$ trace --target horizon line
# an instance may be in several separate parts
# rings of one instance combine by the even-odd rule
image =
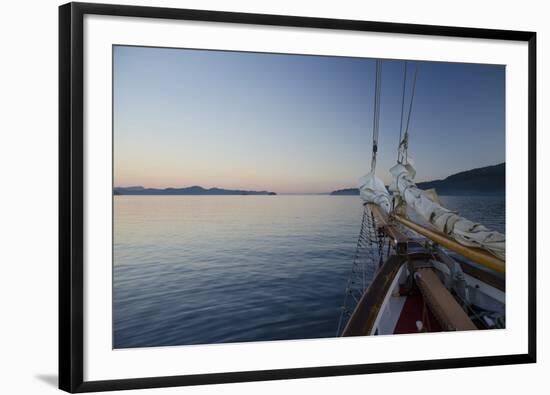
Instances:
[[[256,188],[252,189],[244,189],[240,187],[234,188],[227,188],[215,186],[211,187],[204,187],[200,185],[179,186],[157,187],[152,187],[141,185],[134,185],[127,186],[113,185],[112,188],[137,188],[161,190],[174,189],[183,189],[197,187],[205,190],[218,189],[235,191],[256,192],[273,192],[279,194],[309,195],[314,194],[329,194],[332,192],[347,189],[358,189],[358,186],[349,186],[341,188],[333,188],[329,191],[315,192],[279,192],[269,189]],[[506,164],[506,161],[500,163],[466,169],[467,170],[461,170],[448,175],[447,177],[438,179],[430,180],[416,181],[416,183],[432,182],[444,180],[449,177],[457,174],[474,170]]]

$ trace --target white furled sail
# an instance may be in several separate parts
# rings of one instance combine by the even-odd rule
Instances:
[[[504,260],[505,258],[505,235],[495,231],[491,231],[481,224],[473,222],[460,216],[456,213],[445,208],[432,200],[429,194],[417,187],[413,180],[415,175],[415,170],[411,163],[404,164],[398,163],[390,169],[393,179],[393,183],[391,189],[399,193],[403,200],[420,215],[437,229],[461,244],[466,246],[482,248],[490,252],[494,255]]]
[[[384,184],[374,173],[374,171],[372,171],[359,179],[359,183],[358,185],[361,197],[365,203],[373,203],[379,205],[386,213],[390,213],[391,209],[391,197]]]

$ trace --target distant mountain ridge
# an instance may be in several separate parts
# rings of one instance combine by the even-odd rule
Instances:
[[[130,187],[115,187],[113,191],[114,195],[276,195],[276,192],[264,191],[231,190],[218,188],[213,188],[207,189],[200,186],[196,186],[177,188],[166,188],[162,189],[158,188],[146,188],[142,186],[132,186]]]
[[[444,179],[417,183],[418,187],[425,190],[435,188],[438,194],[443,195],[472,195],[470,194],[484,195],[505,194],[505,162],[497,165],[484,167],[461,172],[451,175]]]
[[[434,188],[439,195],[496,195],[505,193],[505,162],[497,165],[473,169],[457,173],[449,176],[444,179],[416,183],[419,188],[425,190]],[[355,188],[342,189],[331,192],[330,195],[336,196],[349,195],[359,195],[359,191],[356,187]]]

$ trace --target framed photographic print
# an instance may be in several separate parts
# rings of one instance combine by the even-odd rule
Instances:
[[[62,390],[80,392],[525,363],[536,361],[536,167],[536,34],[527,32],[99,4],[70,3],[60,7],[59,53],[60,141],[59,383]]]

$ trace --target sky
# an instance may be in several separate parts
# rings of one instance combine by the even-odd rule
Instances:
[[[118,186],[181,187],[196,185],[229,189],[266,190],[281,193],[320,193],[356,186],[358,178],[370,171],[375,73],[375,59],[361,58],[254,53],[143,47],[115,46],[113,50],[114,184]],[[433,62],[409,62],[405,101],[411,98],[413,69],[418,66],[416,89],[409,129],[409,153],[416,165],[418,182],[444,178],[459,171],[505,162],[505,66]],[[390,180],[389,168],[396,163],[400,124],[404,60],[383,60],[382,67],[378,154],[376,173],[387,184]]]

